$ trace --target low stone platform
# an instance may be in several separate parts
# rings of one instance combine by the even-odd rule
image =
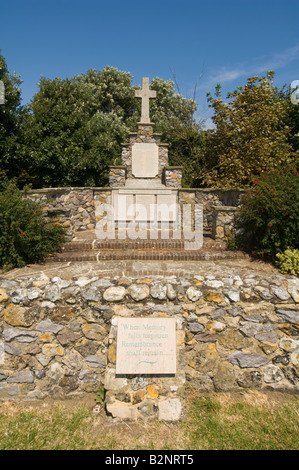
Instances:
[[[271,265],[248,259],[197,261],[108,260],[99,262],[55,262],[29,266],[0,274],[0,318],[2,345],[2,359],[0,366],[0,400],[72,399],[96,394],[99,389],[106,390],[106,409],[114,418],[129,419],[159,419],[173,422],[184,416],[184,392],[187,385],[201,392],[238,391],[243,389],[278,390],[299,393],[299,279],[294,276],[284,276]],[[177,332],[177,373],[166,377],[157,375],[117,376],[116,371],[116,344],[118,319],[141,318],[175,319]]]
[[[68,261],[72,262],[89,261],[116,260],[170,260],[179,261],[233,259],[246,258],[247,255],[240,251],[229,251],[224,241],[215,240],[209,236],[203,236],[203,244],[199,249],[195,246],[191,249],[186,249],[186,241],[182,240],[157,238],[151,240],[149,235],[146,239],[138,239],[134,240],[129,238],[123,239],[119,238],[102,240],[97,238],[94,231],[77,232],[73,240],[64,244],[62,248],[61,252],[49,257],[46,262],[63,262]]]

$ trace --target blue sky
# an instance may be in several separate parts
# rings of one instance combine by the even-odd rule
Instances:
[[[141,84],[142,76],[159,77],[165,80],[176,78],[180,91],[185,98],[192,98],[196,85],[196,100],[198,104],[198,118],[209,119],[211,112],[207,106],[206,92],[213,93],[217,82],[222,85],[223,95],[246,83],[247,77],[255,75],[263,75],[269,70],[275,70],[275,84],[279,87],[299,79],[299,0],[103,0],[0,0],[0,48],[11,73],[15,72],[21,75],[23,104],[29,102],[38,89],[38,83],[42,75],[48,78],[65,78],[84,73],[91,68],[102,70],[107,64],[132,74],[134,84]]]

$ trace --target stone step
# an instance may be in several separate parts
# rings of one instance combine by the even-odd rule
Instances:
[[[247,257],[243,252],[234,251],[202,251],[198,250],[192,251],[184,250],[139,250],[135,249],[119,250],[108,250],[93,250],[73,252],[71,251],[60,253],[58,253],[47,258],[46,262],[67,262],[88,261],[115,260],[163,260],[186,261],[232,259],[238,259]]]
[[[91,250],[108,250],[106,249],[115,250],[138,250],[142,249],[151,250],[186,250],[186,245],[184,240],[164,239],[135,239],[137,240],[129,239],[122,239],[104,240],[96,239],[90,240],[81,238],[83,239],[74,240],[63,245],[62,250],[64,252],[81,252]],[[202,251],[226,250],[226,243],[223,241],[216,241],[209,237],[203,237],[203,246],[199,249]],[[194,248],[198,251],[197,247]]]

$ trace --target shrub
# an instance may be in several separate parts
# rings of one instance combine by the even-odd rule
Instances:
[[[0,268],[11,268],[20,267],[30,263],[34,263],[42,261],[47,255],[59,249],[64,239],[64,229],[60,226],[46,223],[43,217],[43,209],[41,204],[24,198],[22,192],[17,188],[15,183],[9,183],[0,193]]]
[[[254,255],[261,256],[272,261],[276,261],[276,254],[283,252],[288,248],[299,249],[299,184],[298,171],[293,168],[283,168],[280,170],[274,170],[263,175],[259,178],[253,179],[252,185],[242,198],[238,224],[241,228],[239,237],[242,247],[245,251],[250,252]]]
[[[278,263],[277,263],[280,269],[280,270],[283,274],[287,274],[289,273],[294,275],[299,276],[299,251],[298,249],[290,250],[292,249],[288,249],[283,253],[279,253],[276,255],[278,259]]]

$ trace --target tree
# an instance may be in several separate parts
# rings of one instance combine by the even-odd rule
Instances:
[[[3,82],[5,91],[5,103],[0,105],[0,170],[2,177],[10,178],[14,175],[15,165],[15,159],[14,157],[17,144],[17,140],[22,118],[21,93],[20,84],[22,83],[19,76],[15,74],[11,75],[8,70],[5,59],[0,53],[0,80]]]
[[[27,169],[29,180],[35,187],[54,186],[72,186],[106,185],[108,177],[108,165],[115,161],[121,152],[120,145],[128,131],[124,118],[131,114],[134,103],[134,93],[129,86],[131,79],[130,74],[119,72],[115,69],[107,67],[101,72],[90,70],[87,74],[63,80],[59,78],[53,80],[42,78],[39,85],[39,91],[34,97],[29,107],[30,111],[23,134],[23,143],[19,155]]]
[[[90,70],[87,73],[63,80],[59,78],[53,80],[42,78],[39,85],[39,90],[31,102],[23,135],[23,142],[17,155],[22,162],[27,174],[27,183],[31,182],[35,187],[56,186],[105,186],[108,182],[108,165],[120,163],[121,153],[121,143],[127,140],[129,131],[135,130],[140,119],[140,103],[135,97],[131,74],[112,67],[105,67],[102,71]],[[164,137],[190,118],[190,113],[195,105],[175,94],[172,83],[156,78],[151,84],[157,91],[157,99],[151,111],[152,120],[156,122],[156,130],[162,133]]]
[[[286,113],[286,109],[282,100],[278,98],[273,85],[274,72],[268,72],[267,76],[248,78],[247,83],[244,87],[239,87],[232,93],[228,94],[229,103],[224,102],[221,97],[221,88],[219,84],[216,88],[216,95],[214,99],[210,94],[208,100],[215,113],[213,119],[217,129],[209,131],[208,138],[209,142],[205,156],[206,174],[204,179],[207,186],[226,187],[243,187],[250,184],[251,176],[259,174],[272,169],[280,168],[283,164],[289,163],[296,158],[289,142],[290,130],[284,120]]]
[[[194,121],[194,114],[197,108],[197,104],[193,99],[184,99],[180,93],[176,94],[175,91],[174,82],[170,80],[165,81],[157,77],[152,81],[151,88],[157,91],[157,95],[156,100],[151,100],[151,115],[152,121],[156,124],[154,129],[162,134],[162,140],[165,140],[169,145],[169,161],[170,165],[178,165],[183,167],[183,182],[184,186],[193,186],[195,181],[194,177],[196,174],[195,169],[198,165],[199,148],[201,143],[201,129],[199,124]]]
[[[293,91],[290,86],[284,85],[281,90],[277,90],[277,96],[283,101],[285,108],[284,123],[289,127],[290,131],[289,135],[288,140],[294,152],[299,153],[299,104],[294,104],[291,99],[291,96]]]

